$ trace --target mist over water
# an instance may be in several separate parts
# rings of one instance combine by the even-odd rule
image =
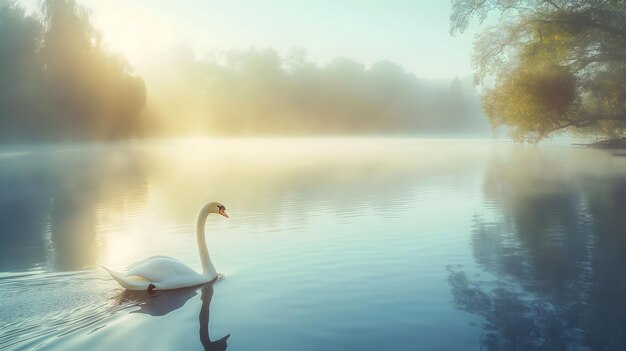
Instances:
[[[152,55],[145,65],[133,67],[124,58],[110,51],[90,13],[90,8],[74,0],[45,0],[33,8],[18,1],[0,3],[0,109],[0,143],[15,143],[120,140],[145,137],[232,136],[262,136],[425,135],[430,134],[487,136],[490,129],[480,106],[480,97],[469,76],[454,76],[439,80],[420,78],[405,67],[382,57],[367,65],[353,58],[339,56],[321,63],[310,58],[304,48],[294,48],[283,54],[273,48],[195,52],[192,46],[163,47],[161,53]]]
[[[0,349],[86,350],[135,349],[242,350],[258,348],[277,350],[414,350],[417,345],[426,349],[623,349],[626,345],[623,335],[626,286],[620,270],[624,265],[626,202],[626,160],[601,151],[559,145],[527,146],[476,140],[351,139],[186,139],[166,141],[2,147],[0,160]],[[170,255],[200,268],[194,230],[197,212],[204,203],[215,200],[225,203],[231,219],[208,217],[207,240],[212,260],[224,279],[211,286],[157,294],[123,292],[97,265],[119,268],[150,255]]]
[[[309,59],[304,49],[293,49],[288,55],[281,55],[274,49],[231,50],[224,53],[211,53],[205,58],[196,58],[192,49],[183,47],[171,50],[143,71],[149,91],[147,112],[155,135],[293,136],[346,135],[421,135],[434,134],[488,136],[490,129],[481,108],[479,95],[470,77],[431,80],[420,78],[397,63],[383,60],[367,65],[345,57],[338,57],[323,65]]]

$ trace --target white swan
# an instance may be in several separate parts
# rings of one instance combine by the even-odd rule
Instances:
[[[197,222],[197,242],[202,265],[202,273],[200,274],[180,261],[166,256],[154,256],[135,263],[128,267],[127,272],[118,272],[102,266],[123,288],[130,290],[160,290],[173,289],[194,286],[206,283],[216,279],[218,275],[213,264],[210,259],[206,244],[205,235],[205,224],[207,216],[211,213],[216,213],[228,218],[223,205],[217,202],[211,202],[204,206],[199,214]]]

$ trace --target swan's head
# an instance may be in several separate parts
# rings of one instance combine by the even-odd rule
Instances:
[[[209,211],[207,212],[212,213],[214,213],[219,214],[227,218],[229,218],[229,217],[225,211],[225,206],[222,204],[218,202],[212,202],[207,205]]]

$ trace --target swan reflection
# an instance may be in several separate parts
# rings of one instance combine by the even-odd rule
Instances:
[[[211,341],[209,335],[209,312],[210,304],[214,291],[212,285],[206,285],[201,288],[201,297],[202,303],[199,317],[200,327],[199,331],[200,339],[205,351],[217,351],[226,350],[227,346],[227,341],[231,334],[229,334],[215,341]]]
[[[185,288],[173,290],[154,291],[150,292],[144,291],[123,291],[119,298],[118,302],[120,305],[129,304],[134,305],[140,308],[129,313],[139,313],[157,317],[164,316],[182,307],[200,292],[201,306],[199,314],[199,335],[200,341],[205,351],[222,351],[227,349],[227,341],[231,334],[229,334],[217,340],[211,341],[209,333],[209,322],[210,304],[214,293],[213,284],[211,283],[199,287]]]

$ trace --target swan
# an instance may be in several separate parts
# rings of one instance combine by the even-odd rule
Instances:
[[[209,214],[214,213],[219,214],[227,218],[229,218],[225,211],[225,206],[218,202],[212,202],[207,204],[201,209],[197,221],[197,242],[202,265],[202,273],[199,273],[180,261],[166,256],[153,256],[135,263],[129,266],[126,272],[118,272],[102,266],[111,276],[118,283],[127,290],[164,290],[195,286],[215,280],[218,276],[214,266],[210,259],[206,244],[205,235],[205,223]]]

